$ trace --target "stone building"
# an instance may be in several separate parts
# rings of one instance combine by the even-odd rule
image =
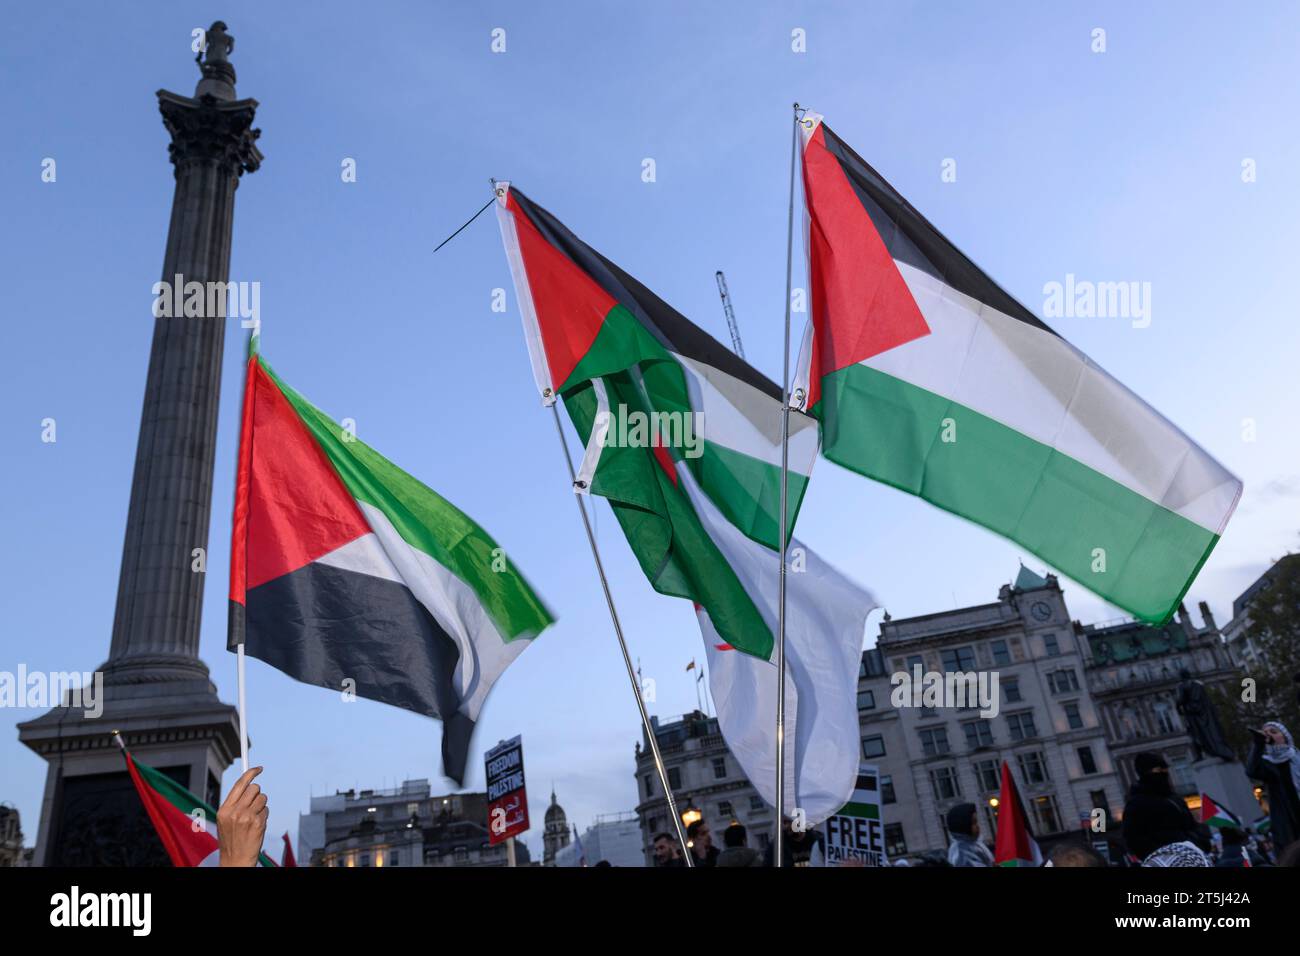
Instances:
[[[774,833],[775,810],[760,797],[725,744],[716,719],[697,711],[664,723],[657,717],[650,718],[679,810],[687,822],[700,815],[715,833],[714,844],[722,848],[721,831],[734,820],[749,828],[749,846],[765,851]],[[646,863],[652,865],[651,845],[655,834],[662,832],[673,833],[673,827],[647,738],[636,746],[636,775],[639,801],[635,811],[640,822]]]
[[[566,814],[557,801],[556,795],[553,788],[551,795],[551,801],[544,815],[543,849],[543,866],[554,866],[557,852],[570,843],[570,833]]]
[[[313,866],[354,867],[382,867],[507,866],[506,844],[489,845],[486,793],[457,793],[433,796],[427,780],[408,780],[396,789],[348,791],[311,799],[309,814],[300,815],[298,859]],[[528,847],[517,841],[517,865],[529,865]]]
[[[0,804],[0,867],[16,867],[24,864],[23,832],[21,826],[19,810],[7,804]]]
[[[1101,716],[1086,686],[1087,645],[1071,620],[1056,577],[1041,578],[1022,568],[1015,584],[1003,586],[995,603],[902,619],[884,618],[875,648],[864,653],[859,684],[861,757],[880,768],[887,854],[892,857],[947,848],[946,811],[966,801],[978,806],[982,832],[987,840],[995,833],[1001,764],[1006,761],[1015,776],[1031,827],[1041,845],[1079,829],[1081,819],[1099,806],[1109,812],[1122,805],[1122,786],[1108,751]],[[918,665],[923,673],[982,672],[997,676],[997,715],[985,719],[979,706],[893,706],[894,674],[913,674]]]
[[[1279,571],[1293,567],[1300,559],[1300,554],[1288,554],[1276,562],[1233,601],[1233,618],[1222,628],[1222,635],[1232,660],[1237,667],[1247,671],[1263,663],[1263,652],[1253,632],[1250,610],[1250,603],[1270,586]]]

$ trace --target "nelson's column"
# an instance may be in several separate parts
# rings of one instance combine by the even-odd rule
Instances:
[[[167,865],[168,859],[134,791],[111,731],[118,728],[137,759],[166,773],[211,804],[217,806],[220,776],[239,750],[236,709],[220,701],[198,652],[205,573],[196,569],[196,556],[206,561],[225,322],[221,316],[155,318],[126,528],[117,600],[108,659],[102,666],[105,699],[102,715],[92,720],[78,707],[59,707],[18,727],[20,740],[49,762],[34,862],[38,865]],[[205,51],[197,58],[202,74],[192,98],[161,90],[157,95],[174,168],[175,188],[162,270],[163,282],[228,282],[235,192],[243,173],[256,171],[263,157],[255,144],[260,131],[252,128],[257,101],[235,98],[236,74],[228,58],[235,42],[219,20],[207,31]]]

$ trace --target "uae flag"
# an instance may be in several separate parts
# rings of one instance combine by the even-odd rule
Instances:
[[[721,727],[734,753],[753,753],[773,769],[746,772],[770,801],[775,793],[775,746],[771,727],[776,688],[775,645],[779,565],[782,396],[780,388],[700,329],[509,184],[499,183],[497,210],[537,386],[545,404],[560,397],[586,449],[575,490],[606,498],[651,585],[661,593],[692,600],[699,610]],[[787,656],[790,680],[801,696],[803,718],[788,735],[794,749],[787,791],[806,812],[824,801],[834,813],[851,794],[857,773],[856,681],[866,617],[875,604],[870,595],[793,541],[787,579]],[[817,450],[816,422],[794,410],[790,415],[789,527],[794,521]],[[765,695],[774,703],[761,713],[745,712]],[[716,656],[719,645],[736,659],[734,670]],[[797,789],[805,766],[816,785]],[[734,689],[719,685],[734,671]]]
[[[171,778],[152,767],[136,763],[119,735],[115,739],[122,749],[131,779],[149,817],[173,865],[179,867],[218,866],[219,859],[215,809],[199,799]],[[264,852],[259,854],[259,866],[275,867],[274,863]]]
[[[231,580],[231,647],[243,642],[246,652],[300,681],[355,694],[442,720],[443,773],[462,783],[471,735],[487,693],[502,672],[554,618],[492,537],[461,511],[338,425],[289,386],[254,351],[247,367],[233,526]]]
[[[1014,779],[1007,764],[1004,760],[1001,772],[1001,790],[999,799],[994,860],[997,866],[1040,866],[1043,860],[1039,846],[1032,836]]]
[[[1228,828],[1243,828],[1243,824],[1239,818],[1225,807],[1211,798],[1208,794],[1201,793],[1201,822],[1211,827]]]
[[[853,471],[909,492],[1011,539],[1102,597],[1145,621],[1161,623],[1171,615],[1224,530],[1241,492],[1241,482],[1176,427],[999,287],[941,234],[811,111],[801,122],[812,318],[798,365],[794,403],[820,419],[825,456]]]

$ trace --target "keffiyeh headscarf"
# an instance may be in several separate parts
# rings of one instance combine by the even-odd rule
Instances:
[[[1207,855],[1194,844],[1188,841],[1180,841],[1160,847],[1147,856],[1142,862],[1142,867],[1210,867],[1211,863]]]
[[[1284,725],[1276,721],[1272,721],[1263,725],[1265,729],[1274,729],[1281,733],[1286,742],[1282,744],[1265,743],[1263,758],[1277,765],[1289,764],[1292,781],[1297,793],[1300,794],[1300,756],[1295,747],[1292,735]]]

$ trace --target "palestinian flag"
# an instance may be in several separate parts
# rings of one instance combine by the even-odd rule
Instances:
[[[734,555],[725,552],[717,522],[757,546],[756,554],[776,565],[780,537],[781,389],[578,238],[549,213],[508,183],[497,183],[498,217],[518,299],[534,377],[546,405],[560,397],[587,450],[578,473],[578,492],[599,494],[609,501],[645,574],[658,592],[692,600],[705,607],[723,640],[748,653],[767,659],[774,646],[773,627],[744,581]],[[788,528],[793,526],[817,449],[817,423],[800,412],[790,413]]]
[[[297,868],[296,860],[289,835],[287,832],[282,835],[283,843],[281,866],[286,868],[290,867]]]
[[[1244,828],[1241,820],[1225,807],[1212,799],[1208,794],[1202,793],[1200,819],[1202,823],[1212,827],[1229,828]]]
[[[774,654],[777,619],[782,391],[507,184],[499,184],[498,213],[537,382],[544,402],[560,396],[587,450],[576,489],[606,497],[651,584],[662,593],[690,599],[696,606],[710,665],[711,687],[724,737],[748,776],[770,803],[775,799],[774,711],[778,677]],[[865,619],[875,603],[871,596],[798,542],[790,540],[786,611],[787,725],[786,793],[814,824],[846,803],[856,779],[859,741],[856,690]],[[816,451],[816,422],[791,411],[789,517],[792,525]],[[683,416],[700,420],[695,447],[670,433]],[[654,423],[648,435],[633,434],[638,415]]]
[[[1001,788],[999,799],[994,860],[997,866],[1040,866],[1043,861],[1040,849],[1029,828],[1027,818],[1013,777],[1005,760],[1002,765]]]
[[[1146,621],[1160,623],[1171,615],[1222,533],[1242,491],[1241,482],[1182,432],[996,285],[826,126],[819,114],[809,112],[801,123],[812,312],[795,382],[795,404],[820,419],[825,456],[855,472],[899,488],[1011,539],[1107,600]]]
[[[151,767],[136,763],[119,736],[114,737],[122,749],[131,779],[149,817],[173,865],[178,867],[217,866],[219,861],[216,821],[216,810],[199,799],[171,778]],[[275,867],[274,863],[264,852],[259,854],[259,866]]]
[[[490,536],[464,513],[343,429],[286,384],[254,352],[247,367],[233,526],[231,580],[231,644],[303,682],[356,694],[442,720],[444,774],[462,783],[470,738],[484,700],[498,676],[554,618]]]

